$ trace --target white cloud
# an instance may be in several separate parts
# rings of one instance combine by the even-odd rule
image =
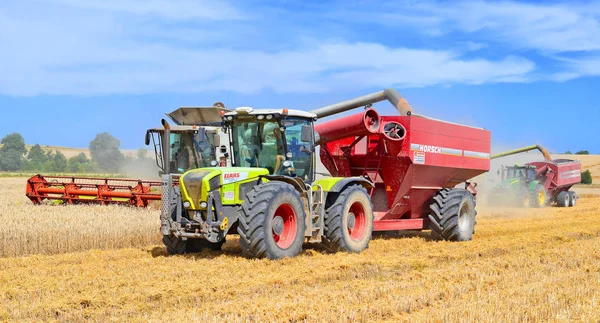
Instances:
[[[225,1],[195,0],[98,0],[92,1],[70,0],[49,0],[55,3],[92,10],[101,10],[139,15],[157,16],[175,20],[203,19],[212,21],[229,20],[237,20],[246,19],[247,15],[230,4]]]
[[[202,19],[206,15],[220,19],[237,19],[235,12],[241,11],[224,2],[201,2],[182,1],[180,7],[165,1],[136,2],[132,1],[76,2],[72,0],[54,0],[37,11],[0,9],[0,39],[3,49],[0,53],[0,93],[11,95],[89,95],[164,92],[195,92],[219,90],[255,93],[264,90],[283,92],[321,92],[352,88],[397,86],[410,87],[457,84],[478,84],[494,82],[526,82],[536,66],[532,61],[514,56],[491,59],[480,57],[465,57],[459,52],[437,49],[418,49],[401,46],[385,46],[372,41],[315,40],[300,44],[292,42],[276,50],[250,46],[235,50],[229,43],[231,38],[242,35],[245,28],[225,32],[215,24],[208,28],[154,23],[144,18],[140,23],[140,15],[160,15],[167,19]],[[215,46],[190,46],[176,41],[209,38],[212,43],[222,36],[223,40]],[[142,36],[149,30],[157,30],[157,35],[150,40]],[[63,7],[57,9],[51,4],[59,1]],[[170,42],[160,42],[156,38],[170,38]],[[253,39],[246,39],[243,43],[251,43]]]

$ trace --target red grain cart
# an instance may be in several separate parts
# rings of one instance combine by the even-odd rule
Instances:
[[[407,116],[379,116],[374,110],[368,108],[365,112],[339,119],[317,124],[314,130],[319,134],[321,143],[321,161],[333,177],[366,176],[376,185],[370,192],[374,207],[374,231],[403,230],[421,230],[431,228],[434,235],[449,240],[470,240],[474,232],[476,184],[468,182],[472,178],[490,170],[491,133],[486,130],[442,121],[412,114]]]
[[[543,185],[549,198],[547,202],[554,202],[559,206],[564,207],[571,206],[575,206],[578,197],[575,192],[569,191],[573,186],[581,182],[581,162],[575,160],[565,159],[559,159],[551,161],[533,162],[526,164],[535,167],[536,174],[535,177],[538,182]]]

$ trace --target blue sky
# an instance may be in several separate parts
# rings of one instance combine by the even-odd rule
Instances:
[[[0,4],[0,106],[5,118],[0,126],[0,137],[12,132],[20,132],[29,143],[78,147],[86,147],[97,133],[107,131],[119,138],[124,149],[142,148],[145,129],[158,125],[164,114],[181,106],[205,106],[221,100],[229,107],[246,106],[269,108],[285,107],[309,110],[392,86],[406,97],[417,113],[491,129],[495,147],[505,148],[540,142],[554,151],[587,149],[600,154],[596,127],[600,122],[600,2],[426,1],[280,1],[104,0],[90,1],[68,0],[39,0],[23,1],[3,0]],[[388,103],[380,103],[375,107],[383,114],[395,113]]]

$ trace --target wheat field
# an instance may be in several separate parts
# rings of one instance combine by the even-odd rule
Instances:
[[[473,241],[461,243],[431,241],[426,232],[376,236],[368,249],[360,254],[327,254],[317,246],[307,246],[299,257],[280,261],[243,259],[235,236],[230,237],[222,252],[205,251],[198,254],[169,257],[159,243],[157,210],[115,207],[32,206],[23,195],[24,179],[0,178],[1,257],[0,262],[0,321],[114,322],[165,321],[198,322],[317,322],[593,322],[598,322],[600,317],[600,198],[594,194],[582,198],[576,208],[520,209],[491,209],[479,207],[477,231]]]

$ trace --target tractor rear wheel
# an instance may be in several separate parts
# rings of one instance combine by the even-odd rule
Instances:
[[[569,196],[569,207],[574,207],[576,204],[576,200],[577,198],[575,192],[568,192]]]
[[[305,214],[302,201],[299,194],[294,187],[287,183],[272,181],[258,185],[247,194],[246,201],[242,204],[238,227],[238,232],[240,236],[240,245],[245,256],[259,258],[279,259],[298,255],[301,251],[304,240],[305,224]]]
[[[179,238],[172,235],[167,235],[169,236],[163,236],[162,241],[166,248],[169,255],[179,255],[183,254],[187,252],[187,242],[189,241],[184,241]]]
[[[352,185],[339,194],[335,200],[327,209],[325,213],[324,224],[324,235],[323,244],[330,250],[334,252],[340,251],[357,253],[362,251],[367,248],[372,237],[373,225],[373,208],[371,200],[365,188],[359,185]]]
[[[532,207],[538,208],[542,208],[546,206],[547,202],[547,193],[543,185],[538,184],[534,189],[531,194],[530,201]]]
[[[567,191],[563,191],[559,193],[557,197],[557,205],[560,207],[568,207],[570,203],[570,199],[569,194]]]
[[[435,196],[430,207],[431,211],[429,217],[432,234],[435,238],[453,241],[466,241],[471,240],[474,232],[475,220],[476,215],[475,204],[473,196],[470,192],[464,189],[442,189]]]

